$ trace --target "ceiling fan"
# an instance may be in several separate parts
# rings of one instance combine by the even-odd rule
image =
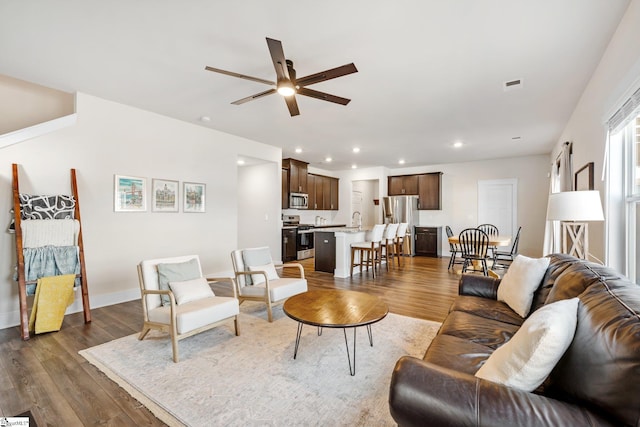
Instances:
[[[239,105],[252,100],[276,93],[283,95],[291,116],[295,116],[300,114],[295,96],[297,94],[343,105],[347,105],[351,100],[311,89],[306,86],[350,74],[358,71],[353,63],[352,63],[303,77],[297,78],[292,61],[285,58],[281,41],[270,38],[266,38],[267,43],[276,73],[276,82],[206,66],[206,70],[265,84],[273,87],[269,90],[246,97],[233,102],[234,105]]]

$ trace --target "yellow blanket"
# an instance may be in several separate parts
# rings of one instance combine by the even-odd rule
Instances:
[[[75,274],[62,275],[38,278],[34,301],[29,323],[29,331],[35,331],[36,334],[47,332],[60,330],[66,309],[74,300],[74,287]]]

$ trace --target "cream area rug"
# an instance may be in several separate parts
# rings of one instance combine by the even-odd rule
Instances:
[[[169,425],[208,426],[380,426],[395,425],[389,413],[388,394],[391,375],[396,361],[403,355],[412,355],[421,358],[441,324],[388,313],[383,320],[372,325],[373,348],[369,344],[366,328],[358,328],[356,334],[356,376],[350,376],[343,330],[325,328],[319,337],[315,327],[304,325],[297,359],[293,359],[297,323],[283,314],[281,306],[274,308],[274,323],[268,323],[264,304],[246,302],[241,305],[240,336],[234,335],[231,321],[214,329],[179,341],[180,363],[173,363],[170,340],[167,335],[152,331],[142,342],[132,335],[81,351],[81,355],[153,412],[160,419]],[[352,352],[353,330],[347,329],[349,351]]]

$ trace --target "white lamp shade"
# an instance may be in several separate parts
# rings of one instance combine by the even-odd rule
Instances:
[[[600,198],[599,191],[569,191],[550,194],[548,203],[547,216],[547,220],[572,221],[584,222],[589,221],[603,221],[604,217]]]

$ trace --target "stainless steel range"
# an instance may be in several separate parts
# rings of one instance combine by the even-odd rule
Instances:
[[[314,239],[313,226],[306,224],[300,224],[300,215],[282,215],[283,225],[283,229],[289,229],[296,228],[296,248],[297,260],[300,260],[314,257],[315,253],[314,248]]]

